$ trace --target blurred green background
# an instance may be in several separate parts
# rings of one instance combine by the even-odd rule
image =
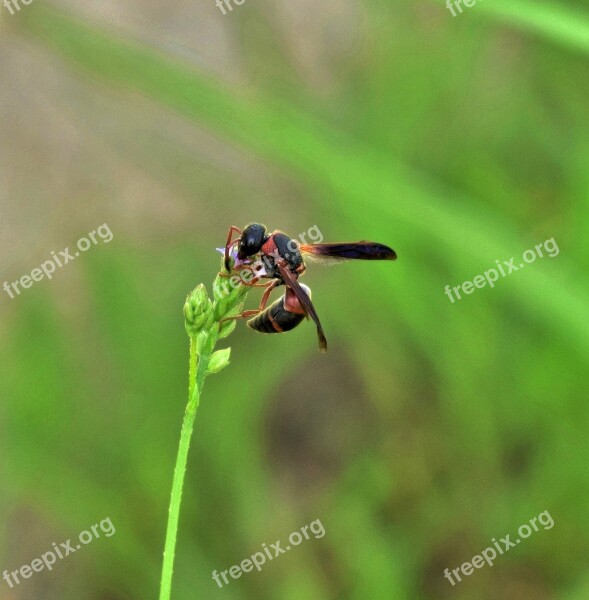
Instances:
[[[212,283],[228,226],[258,221],[296,236],[316,224],[327,241],[373,239],[392,245],[400,257],[396,263],[310,267],[305,275],[330,343],[330,353],[320,356],[310,323],[284,336],[259,336],[241,323],[233,335],[231,368],[207,381],[191,447],[178,545],[173,598],[179,599],[283,600],[588,599],[589,587],[588,309],[589,137],[589,6],[585,3],[482,0],[454,19],[441,2],[247,0],[224,17],[213,1],[35,1],[13,16],[0,6],[0,232],[2,280],[14,281],[104,222],[112,229],[114,241],[100,245],[12,300],[2,291],[0,336],[1,414],[0,569],[14,570],[108,516],[117,530],[13,589],[0,579],[0,599],[146,600],[157,596],[172,471],[187,391],[188,344],[181,316],[185,296],[198,282]],[[318,518],[327,533],[219,590],[210,577]],[[452,304],[444,291],[554,236],[561,252]],[[556,522],[453,588],[443,576],[444,568],[454,569],[546,509]],[[259,292],[251,292],[247,305],[257,306]]]

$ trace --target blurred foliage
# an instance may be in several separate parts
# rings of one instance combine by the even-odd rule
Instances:
[[[197,282],[213,280],[227,227],[257,220],[296,236],[315,223],[330,240],[371,238],[392,245],[400,257],[396,263],[309,267],[306,277],[330,342],[330,354],[318,355],[313,327],[306,324],[286,336],[259,336],[240,325],[234,338],[231,368],[207,385],[198,416],[183,506],[173,597],[273,600],[488,599],[587,599],[589,586],[585,555],[589,548],[588,396],[589,318],[587,267],[589,120],[587,68],[589,9],[557,4],[484,0],[454,20],[442,4],[371,1],[358,5],[360,34],[355,49],[337,65],[338,85],[322,95],[300,79],[264,13],[250,2],[233,14],[249,73],[248,85],[229,85],[144,45],[38,2],[9,24],[14,33],[54,55],[90,92],[109,95],[122,105],[152,103],[164,107],[264,167],[283,192],[213,166],[156,136],[158,124],[113,148],[182,196],[197,196],[186,229],[171,237],[154,235],[134,246],[114,212],[99,212],[116,235],[110,246],[92,251],[72,267],[83,275],[83,289],[66,298],[72,317],[46,291],[60,281],[43,282],[10,303],[0,341],[3,406],[3,568],[14,569],[108,515],[118,532],[13,590],[3,587],[0,598],[146,599],[156,597],[172,467],[186,394],[187,343],[181,313],[185,295]],[[442,577],[445,567],[454,568],[546,509],[556,523],[454,588]],[[218,591],[210,572],[225,569],[319,517],[327,533]],[[453,304],[443,291],[554,236],[561,252]]]

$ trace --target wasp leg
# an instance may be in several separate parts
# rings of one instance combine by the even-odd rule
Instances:
[[[272,291],[276,287],[281,283],[277,279],[267,284],[263,284],[266,289],[263,295],[258,309],[254,310],[250,310],[244,311],[238,315],[230,317],[225,318],[220,321],[221,324],[226,321],[247,318],[254,316],[260,313],[265,309]]]
[[[258,276],[256,276],[254,269],[250,266],[245,266],[239,274],[240,279],[242,284],[247,286],[254,287],[262,287],[266,288],[269,284],[268,283],[258,284],[261,278]],[[252,277],[251,281],[247,282],[242,275],[243,271],[247,271],[248,269],[252,273]]]
[[[226,271],[230,272],[229,251],[230,247],[238,240],[232,241],[230,240],[235,232],[241,235],[242,230],[232,225],[229,229],[225,247],[224,264]]]

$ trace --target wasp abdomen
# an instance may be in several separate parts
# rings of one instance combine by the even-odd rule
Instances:
[[[263,333],[279,333],[292,330],[302,322],[305,318],[304,313],[294,312],[287,310],[284,302],[286,296],[282,296],[269,307],[257,316],[247,322],[248,326],[257,331]]]

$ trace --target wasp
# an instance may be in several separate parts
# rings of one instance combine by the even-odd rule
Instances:
[[[266,288],[259,306],[256,310],[249,310],[229,319],[251,318],[247,323],[252,329],[264,333],[280,333],[292,330],[306,318],[311,318],[316,325],[320,351],[327,351],[327,341],[319,318],[311,300],[311,291],[309,287],[300,283],[298,279],[306,269],[305,259],[322,264],[331,264],[348,260],[395,260],[397,256],[394,250],[383,244],[367,241],[332,243],[301,244],[278,229],[269,233],[266,227],[259,223],[250,223],[243,230],[234,226],[230,226],[224,250],[224,264],[227,272],[231,272],[231,257],[237,258],[239,263],[251,265],[256,257],[261,264],[247,284]],[[286,286],[285,294],[267,308],[267,304],[273,290],[282,285]],[[269,283],[259,284],[260,279],[270,279]]]

